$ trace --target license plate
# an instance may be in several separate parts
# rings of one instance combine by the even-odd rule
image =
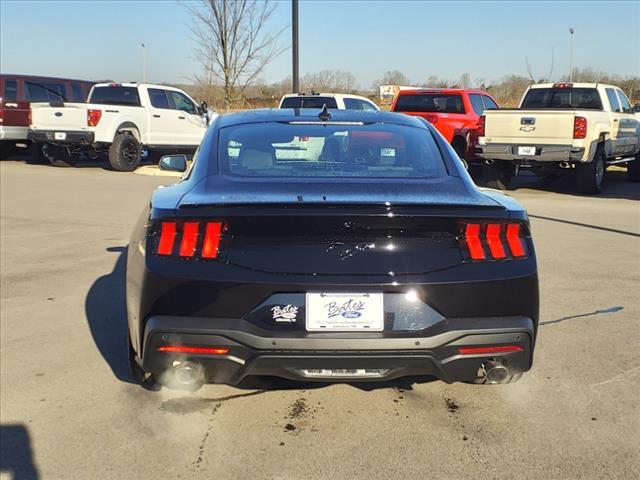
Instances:
[[[536,148],[533,146],[519,146],[518,149],[518,154],[521,155],[534,156],[536,153]]]
[[[54,135],[54,139],[57,140],[65,140],[66,138],[66,132],[55,132]]]
[[[384,327],[383,293],[306,293],[306,331],[382,331]]]

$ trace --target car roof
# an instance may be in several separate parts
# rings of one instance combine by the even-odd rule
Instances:
[[[444,88],[416,88],[412,89],[404,89],[399,91],[397,95],[405,95],[409,94],[413,95],[428,94],[436,93],[443,94],[453,94],[472,93],[476,94],[489,95],[486,91],[475,89],[466,89]]]
[[[312,108],[304,109],[264,109],[248,110],[222,115],[215,121],[220,128],[233,125],[269,122],[321,122],[318,116],[321,110]],[[341,122],[382,123],[427,128],[426,124],[418,118],[398,113],[381,111],[370,111],[330,109],[331,119],[326,123]]]
[[[530,86],[530,89],[547,88],[552,88],[555,86],[563,84],[567,85],[571,85],[571,88],[596,88],[599,86],[604,87],[615,88],[619,88],[614,85],[601,83],[575,82],[556,82],[552,83],[544,83],[534,84]]]
[[[372,101],[366,97],[358,95],[353,94],[337,93],[327,93],[329,92],[321,93],[312,92],[310,93],[298,93],[286,94],[281,98],[304,97],[330,97],[338,99],[350,98]]]

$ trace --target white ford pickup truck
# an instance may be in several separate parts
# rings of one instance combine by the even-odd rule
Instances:
[[[486,186],[502,189],[508,188],[511,178],[526,167],[541,177],[563,171],[575,171],[578,188],[583,193],[596,194],[601,192],[605,181],[607,165],[626,164],[629,181],[640,182],[640,121],[624,92],[616,86],[590,83],[549,83],[531,85],[524,94],[518,109],[487,110],[480,120],[477,154],[486,160]]]
[[[29,138],[33,143],[34,161],[47,161],[56,166],[71,166],[75,164],[80,154],[84,153],[94,158],[107,151],[111,167],[119,171],[132,171],[139,165],[143,149],[147,150],[150,158],[154,160],[166,153],[193,153],[199,145],[208,125],[208,114],[205,102],[199,105],[182,90],[162,85],[127,83],[104,83],[93,86],[86,103],[32,103]]]

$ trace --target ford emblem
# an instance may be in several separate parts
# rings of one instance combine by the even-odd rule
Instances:
[[[341,315],[345,318],[349,319],[353,319],[361,317],[362,314],[360,312],[352,310],[347,310],[349,311],[342,312]]]

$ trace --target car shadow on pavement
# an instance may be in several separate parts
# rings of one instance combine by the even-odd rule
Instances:
[[[91,285],[85,300],[85,312],[89,328],[96,346],[116,377],[123,382],[136,383],[130,373],[128,361],[128,329],[126,311],[125,282],[127,247],[111,247],[106,250],[118,254],[113,271],[99,278]]]
[[[528,189],[564,195],[598,198],[624,199],[633,200],[640,200],[640,184],[627,181],[627,172],[620,170],[608,170],[606,174],[606,181],[602,193],[595,195],[588,195],[579,193],[575,184],[575,177],[571,173],[563,175],[558,178],[540,178],[530,173],[526,172],[513,179],[510,190]]]
[[[40,478],[38,470],[35,464],[30,436],[27,427],[22,424],[1,424],[0,429],[0,473],[4,479],[4,474],[8,474],[10,479],[17,480],[36,480]]]

